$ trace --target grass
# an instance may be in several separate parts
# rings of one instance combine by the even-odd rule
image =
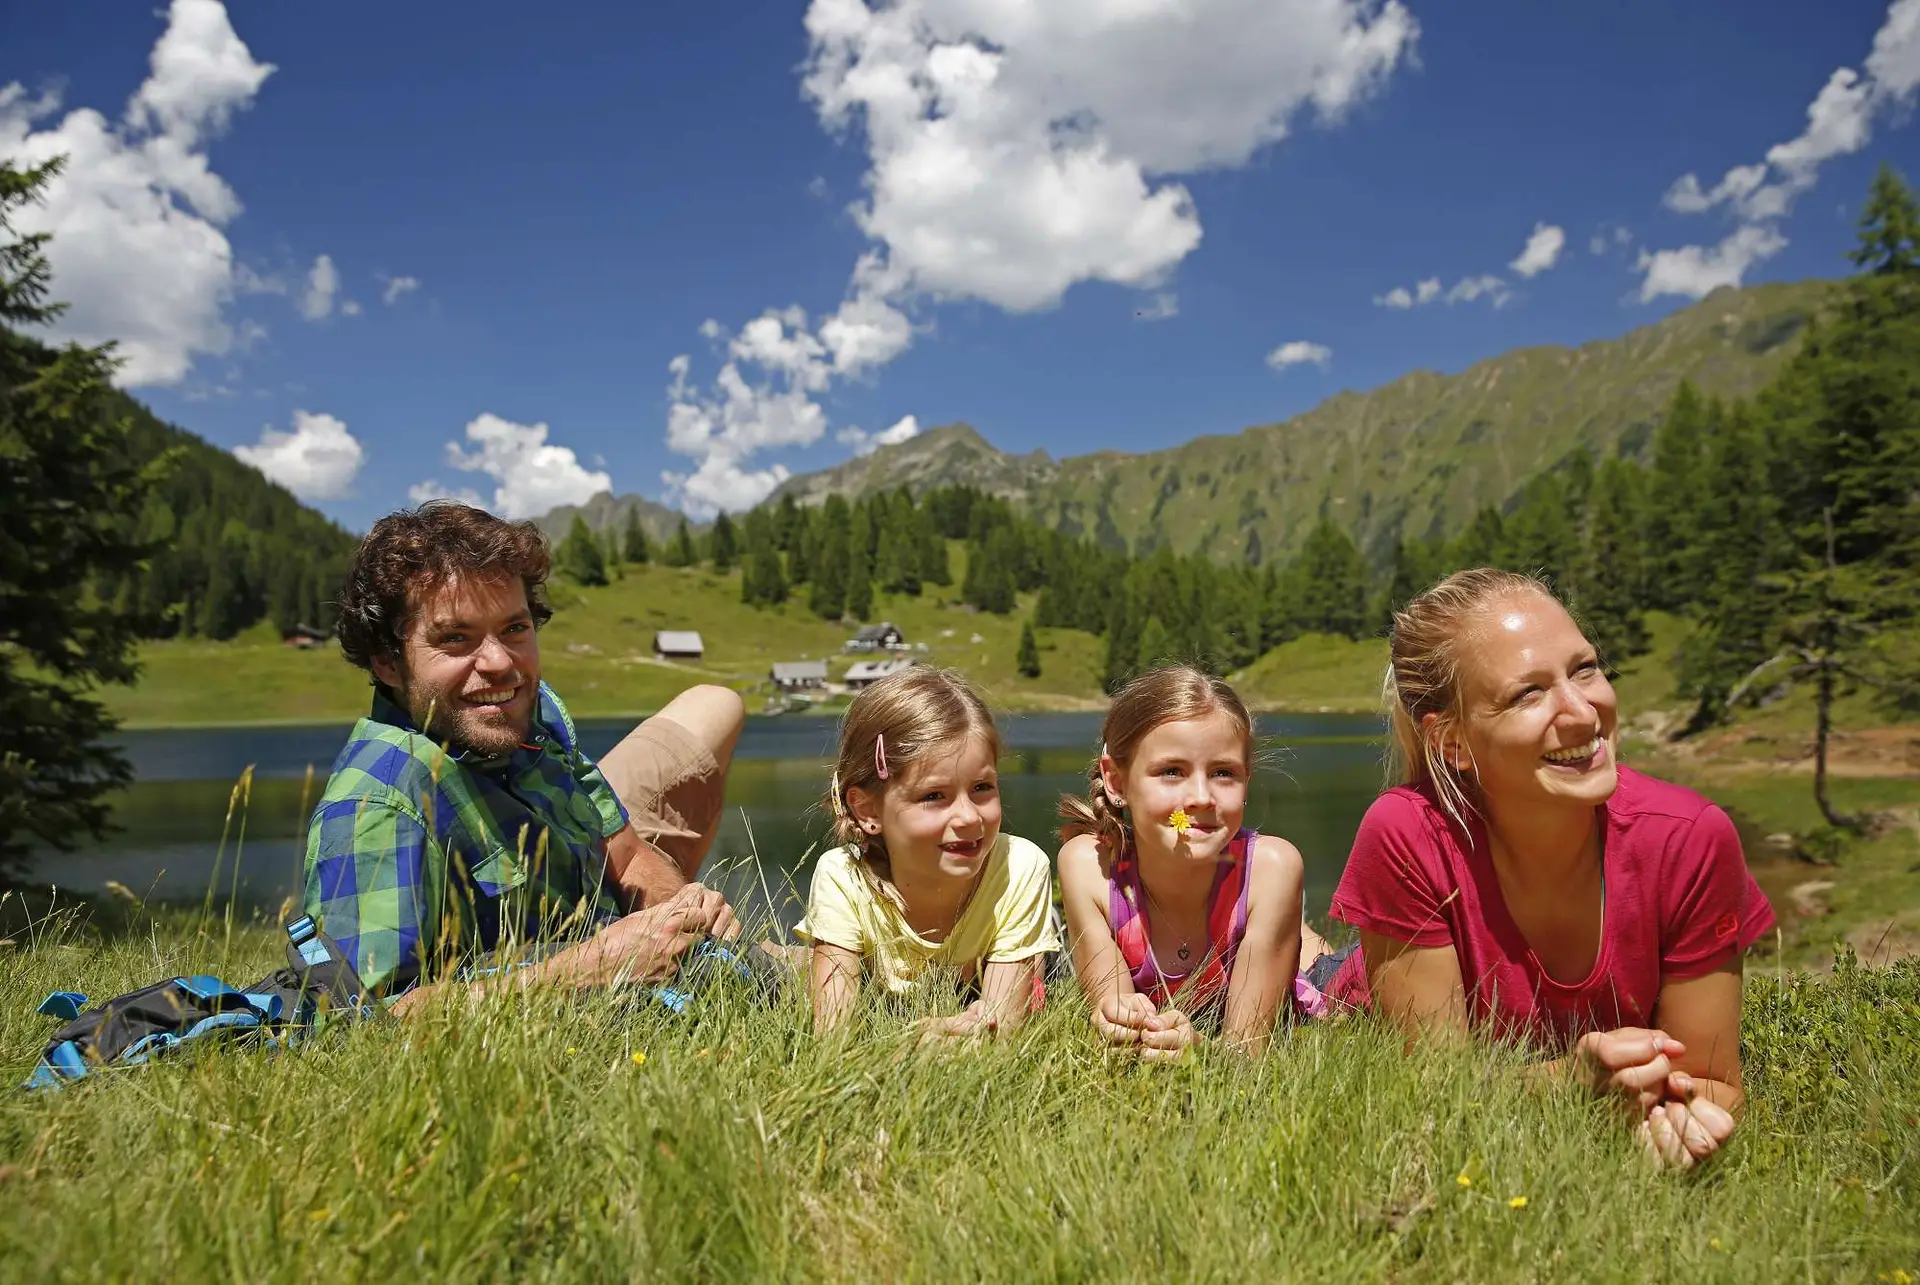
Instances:
[[[549,588],[556,614],[542,635],[543,671],[578,717],[634,715],[652,711],[695,682],[720,682],[752,696],[764,696],[774,662],[827,657],[836,679],[858,658],[840,650],[854,626],[820,619],[805,607],[805,589],[777,610],[757,610],[740,602],[740,572],[717,576],[709,567],[680,569],[652,565],[623,567],[620,580],[601,588],[582,588],[558,579]],[[109,707],[131,727],[262,722],[348,722],[365,712],[367,681],[330,647],[304,651],[284,647],[264,624],[229,642],[163,641],[142,646],[143,677],[134,687],[102,690]],[[1002,708],[1017,710],[1092,708],[1100,699],[1105,643],[1094,635],[1070,629],[1037,629],[1043,674],[1029,680],[1014,667],[1022,623],[1033,611],[1030,595],[1007,617],[978,612],[957,601],[966,550],[952,544],[953,587],[930,586],[919,596],[877,594],[873,618],[898,623],[910,643],[926,643],[918,659],[962,669],[988,688]],[[700,662],[663,663],[651,657],[652,634],[661,629],[698,629],[708,649]]]
[[[1765,973],[1751,980],[1745,1034],[1752,1109],[1735,1144],[1701,1175],[1654,1174],[1634,1154],[1618,1117],[1570,1093],[1523,1089],[1515,1053],[1479,1046],[1407,1059],[1399,1042],[1360,1020],[1301,1032],[1254,1063],[1209,1048],[1183,1066],[1149,1067],[1110,1058],[1094,1046],[1070,991],[1013,1041],[972,1052],[912,1055],[901,1019],[874,1013],[844,1041],[816,1042],[796,1001],[766,1010],[716,995],[684,1019],[614,996],[500,995],[465,1013],[331,1030],[293,1054],[231,1048],[101,1076],[55,1095],[0,1097],[0,1257],[16,1280],[168,1279],[1259,1280],[1884,1280],[1920,1269],[1920,964],[1885,970],[1843,969],[1829,980]],[[24,1076],[51,1024],[28,1008],[42,992],[67,986],[105,995],[210,964],[243,981],[277,962],[269,933],[163,918],[101,942],[70,926],[0,957],[0,1063]]]
[[[1376,713],[1381,707],[1381,683],[1388,659],[1386,642],[1375,639],[1356,641],[1325,635],[1308,635],[1277,646],[1233,677],[1234,685],[1250,706],[1261,709],[1306,713]]]

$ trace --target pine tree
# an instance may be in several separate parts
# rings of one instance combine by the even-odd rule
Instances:
[[[582,516],[576,512],[566,536],[557,551],[556,563],[561,571],[581,586],[600,586],[608,583],[604,555],[599,544]]]
[[[873,615],[873,595],[871,549],[873,511],[869,505],[860,504],[853,506],[849,524],[847,588],[846,593],[847,611],[855,620],[866,621]]]
[[[1610,457],[1598,469],[1587,507],[1585,534],[1575,574],[1577,593],[1572,601],[1589,637],[1608,666],[1617,666],[1647,650],[1648,638],[1641,604],[1644,580],[1643,511],[1638,499],[1644,480],[1644,470],[1618,457]]]
[[[0,755],[0,880],[10,875],[32,845],[68,851],[110,829],[105,796],[132,781],[125,755],[105,742],[118,723],[88,692],[101,683],[131,683],[138,673],[132,650],[143,621],[119,612],[88,590],[90,584],[133,577],[156,548],[140,537],[137,520],[176,457],[136,462],[128,421],[113,414],[112,349],[70,346],[54,351],[17,331],[53,322],[62,306],[46,302],[51,280],[43,234],[18,235],[11,220],[63,166],[61,159],[24,169],[0,159],[0,727],[6,728],[6,751]]]
[[[789,582],[795,585],[806,583],[812,578],[813,561],[817,551],[819,524],[814,518],[811,510],[800,510],[788,529],[790,543],[785,548],[787,555],[786,575]],[[781,509],[785,509],[791,497],[785,497]],[[779,528],[779,519],[776,515],[775,528]]]
[[[846,500],[834,494],[824,504],[818,535],[817,560],[813,566],[809,606],[817,615],[829,620],[839,620],[845,615],[850,557],[850,536],[851,516]]]
[[[1295,618],[1301,630],[1361,639],[1367,632],[1367,566],[1352,538],[1324,512],[1304,543],[1291,577],[1295,604]]]
[[[1023,624],[1016,660],[1017,672],[1030,679],[1041,677],[1042,671],[1040,655],[1032,621]]]
[[[1708,440],[1717,429],[1714,409],[1700,398],[1690,383],[1682,382],[1654,435],[1647,515],[1647,599],[1650,606],[1664,610],[1684,610],[1697,600],[1696,516],[1701,506]]]
[[[642,566],[650,561],[651,549],[637,509],[629,510],[622,541],[622,561]]]
[[[948,545],[934,513],[922,508],[916,519],[916,533],[917,567],[921,581],[945,587],[953,584]]]
[[[1850,261],[1868,275],[1881,276],[1909,275],[1920,270],[1920,212],[1908,187],[1892,167],[1883,163],[1873,182],[1859,221],[1859,246],[1849,254]]]
[[[1578,549],[1582,514],[1577,510],[1569,485],[1561,478],[1551,473],[1538,476],[1526,487],[1521,502],[1503,524],[1501,544],[1495,564],[1511,570],[1540,575],[1564,594],[1569,590]]]
[[[1015,607],[1016,591],[1013,566],[1018,560],[1017,538],[1007,526],[996,526],[982,543],[968,545],[967,571],[962,584],[962,600],[979,609],[1004,615]]]
[[[679,521],[674,538],[668,550],[665,562],[669,567],[690,567],[697,563],[698,557],[687,521],[683,516]]]
[[[736,528],[728,514],[723,511],[716,515],[709,539],[709,551],[715,573],[726,574],[732,570],[739,556],[739,546]]]
[[[1460,570],[1496,566],[1503,552],[1504,520],[1498,508],[1488,505],[1481,508],[1463,531],[1445,546],[1441,560],[1441,574],[1446,575]]]
[[[764,607],[772,607],[784,602],[788,595],[788,588],[779,553],[773,544],[771,524],[760,511],[750,514],[746,524],[744,569],[742,579],[742,598],[747,604]]]
[[[887,508],[884,531],[878,545],[876,577],[888,592],[918,596],[922,590],[921,547],[921,515],[917,511],[909,493],[903,487],[895,495]]]
[[[1393,614],[1440,579],[1441,549],[1436,543],[1402,537],[1395,541],[1387,582],[1374,615],[1377,628],[1383,631],[1390,625]]]
[[[1157,615],[1150,615],[1141,630],[1137,646],[1138,664],[1142,670],[1177,659],[1173,640],[1168,630]]]

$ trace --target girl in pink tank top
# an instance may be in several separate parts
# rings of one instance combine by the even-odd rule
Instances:
[[[1092,1023],[1103,1040],[1152,1058],[1176,1057],[1208,1029],[1249,1052],[1263,1047],[1278,1019],[1326,1010],[1320,991],[1298,974],[1304,935],[1315,958],[1325,945],[1303,925],[1303,867],[1299,853],[1287,841],[1243,828],[1252,759],[1252,721],[1231,686],[1189,666],[1171,666],[1138,677],[1115,698],[1105,725],[1106,742],[1091,774],[1089,797],[1064,799],[1060,875],[1076,973],[1090,1003]]]

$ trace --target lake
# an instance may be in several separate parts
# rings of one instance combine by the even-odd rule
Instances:
[[[79,853],[43,853],[35,862],[32,881],[92,892],[115,880],[142,897],[179,900],[232,894],[245,905],[274,909],[299,892],[305,818],[349,729],[338,725],[125,731],[117,738],[133,764],[137,782],[116,804],[119,833]],[[730,772],[722,827],[703,879],[725,889],[738,908],[795,922],[815,854],[830,827],[822,804],[837,725],[831,718],[796,716],[749,719]],[[1324,914],[1361,816],[1379,788],[1380,723],[1367,716],[1309,715],[1261,718],[1262,760],[1249,808],[1249,824],[1292,840],[1306,856],[1309,913]],[[1101,714],[1012,715],[1001,722],[1010,750],[1000,766],[1006,829],[1054,850],[1054,810],[1060,793],[1084,791],[1088,764],[1098,744]],[[598,756],[631,730],[628,721],[582,719],[577,723],[583,749]],[[245,807],[233,807],[236,782],[251,764],[254,780]]]

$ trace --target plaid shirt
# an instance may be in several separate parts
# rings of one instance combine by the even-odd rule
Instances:
[[[592,760],[578,750],[574,726],[558,697],[543,681],[528,741],[503,758],[484,760],[447,749],[417,729],[408,714],[379,692],[342,751],[310,823],[304,881],[304,909],[338,942],[369,988],[394,995],[424,978],[438,977],[484,952],[508,952],[542,941],[583,935],[620,913],[605,874],[605,840],[627,825],[627,812]]]

